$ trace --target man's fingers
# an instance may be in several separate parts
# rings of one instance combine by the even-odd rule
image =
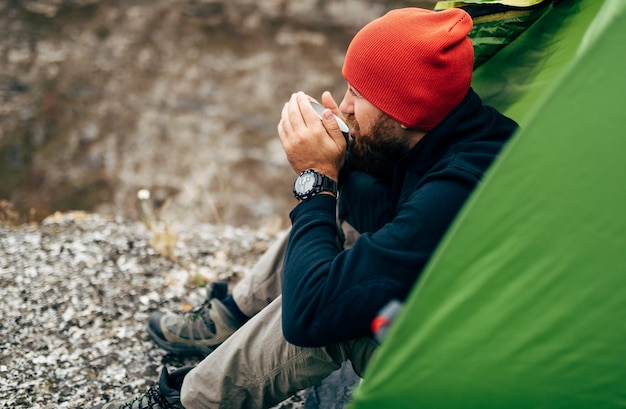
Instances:
[[[299,116],[302,120],[303,125],[309,128],[314,128],[318,126],[320,118],[315,110],[311,105],[311,98],[301,91],[294,94],[295,98],[295,105],[298,110]]]
[[[284,142],[284,139],[286,139],[287,135],[291,130],[291,126],[288,117],[288,103],[285,103],[281,112],[281,118],[278,124],[277,128],[280,139]]]
[[[290,138],[303,137],[316,134],[320,136],[324,133],[329,133],[341,135],[340,128],[331,110],[325,109],[321,122],[319,116],[315,109],[311,106],[311,100],[304,92],[298,92],[291,95],[290,99],[285,105],[281,113],[281,120],[279,124],[279,135],[281,139]]]
[[[323,117],[324,125],[327,130],[328,131],[332,132],[331,135],[336,131],[340,131],[339,125],[333,113],[330,109],[326,109],[323,113]]]

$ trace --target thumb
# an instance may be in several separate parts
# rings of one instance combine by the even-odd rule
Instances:
[[[324,125],[327,130],[327,131],[331,132],[336,130],[339,131],[339,126],[335,117],[333,113],[330,109],[325,109],[323,113]]]
[[[340,110],[339,107],[329,91],[324,91],[322,94],[322,105],[326,107],[331,109],[336,116],[337,114],[340,118],[344,116],[343,115]]]
[[[341,149],[344,149],[346,144],[347,144],[346,139],[342,132],[335,116],[330,109],[326,109],[323,113],[323,124],[327,132]]]

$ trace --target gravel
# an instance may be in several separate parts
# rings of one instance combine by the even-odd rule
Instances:
[[[273,235],[230,226],[198,225],[181,228],[108,218],[94,214],[74,212],[52,215],[39,224],[10,227],[0,223],[0,323],[0,408],[87,408],[106,399],[120,398],[143,392],[157,381],[159,370],[164,365],[171,369],[197,362],[197,358],[184,358],[166,353],[155,346],[146,336],[145,327],[149,313],[158,309],[188,310],[205,299],[203,284],[216,280],[227,280],[232,284],[245,274],[273,240]],[[301,407],[302,394],[280,404],[282,408]]]

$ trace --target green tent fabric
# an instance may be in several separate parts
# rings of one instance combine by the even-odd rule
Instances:
[[[522,109],[514,104],[504,105],[524,126],[509,143],[449,231],[368,368],[363,381],[355,391],[350,409],[389,408],[626,408],[626,238],[626,132],[622,128],[626,82],[623,69],[626,62],[626,0],[572,0],[563,2],[553,10],[563,19],[552,39],[541,42],[552,61],[536,60],[549,74],[533,73],[532,78],[518,78],[522,82],[540,79],[540,88],[530,84],[520,95],[528,106]],[[498,62],[495,57],[482,67]]]
[[[472,39],[475,53],[474,69],[478,67],[514,40],[539,18],[553,4],[553,0],[540,0],[488,1],[483,0],[466,2],[450,1],[440,1],[436,4],[434,9],[438,11],[460,6],[471,15],[473,20],[473,27],[469,35]]]
[[[528,116],[536,106],[549,87],[557,81],[576,56],[580,45],[590,25],[604,3],[603,1],[583,1],[569,0],[560,3],[542,16],[542,18],[494,56],[486,63],[477,68],[474,73],[473,87],[485,101],[514,118],[524,127]],[[481,31],[470,33],[480,35]],[[474,43],[482,41],[473,38]]]

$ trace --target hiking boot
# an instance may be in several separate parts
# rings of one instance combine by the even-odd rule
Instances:
[[[217,282],[207,287],[207,300],[199,307],[193,311],[182,314],[166,313],[158,311],[150,314],[148,321],[147,331],[150,338],[160,347],[169,352],[177,354],[198,355],[207,356],[239,328],[241,323],[220,300],[227,295],[227,283]]]
[[[92,409],[185,409],[180,401],[180,391],[184,377],[194,366],[189,366],[178,369],[169,374],[165,366],[161,372],[158,387],[151,387],[145,394],[137,396],[128,400],[116,401],[102,404],[92,407]]]

